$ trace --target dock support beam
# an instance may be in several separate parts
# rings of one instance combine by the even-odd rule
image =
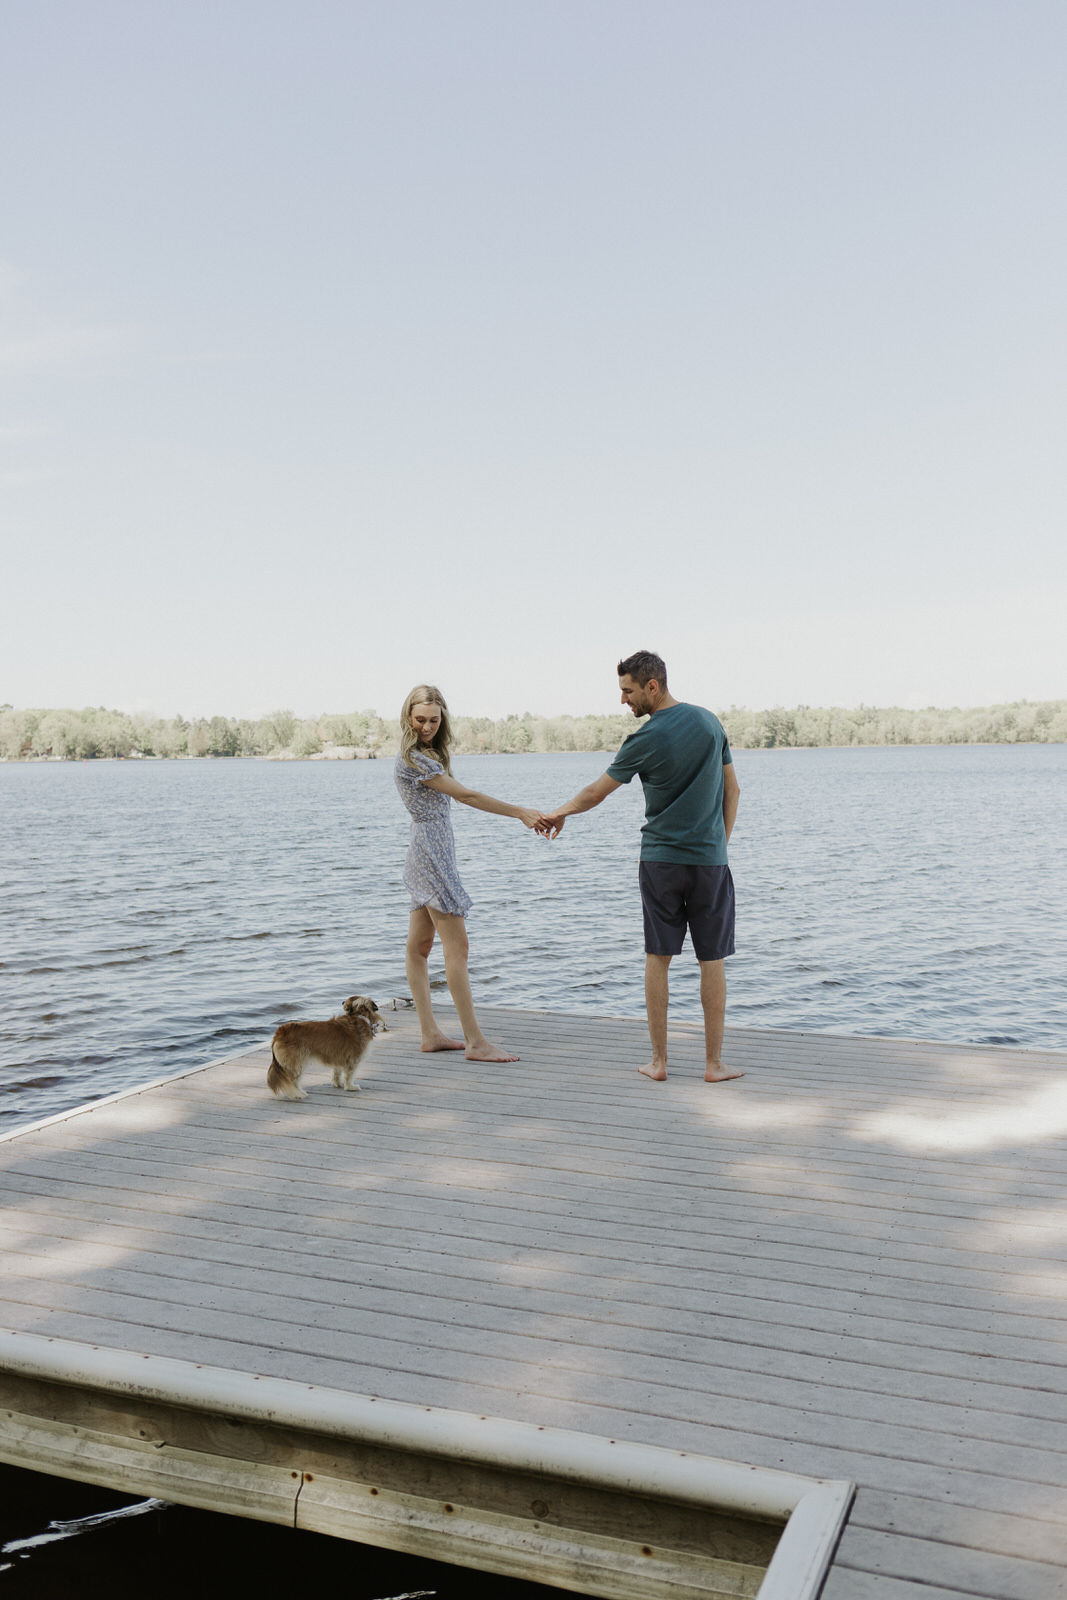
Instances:
[[[0,1330],[0,1458],[12,1464],[182,1503],[310,1529],[616,1600],[817,1600],[855,1492],[848,1482],[813,1479],[692,1454],[495,1418],[413,1405],[181,1361]]]

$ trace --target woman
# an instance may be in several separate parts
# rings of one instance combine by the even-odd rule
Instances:
[[[486,1039],[475,1017],[467,967],[468,943],[464,918],[472,903],[459,878],[450,813],[451,798],[476,809],[521,820],[527,828],[536,829],[544,820],[538,810],[512,805],[467,788],[451,775],[449,746],[452,738],[446,702],[440,691],[431,685],[418,685],[408,694],[401,712],[401,748],[394,767],[394,777],[400,796],[412,818],[404,878],[412,904],[406,951],[406,973],[420,1023],[423,1052],[465,1049],[467,1060],[508,1063],[520,1058],[497,1048]],[[444,1035],[433,1014],[427,962],[436,934],[440,936],[448,985],[464,1035],[463,1043]]]

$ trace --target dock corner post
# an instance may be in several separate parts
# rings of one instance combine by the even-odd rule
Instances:
[[[818,1484],[800,1498],[789,1517],[758,1593],[758,1600],[818,1600],[828,1574],[856,1492],[854,1483],[843,1480],[829,1480]]]

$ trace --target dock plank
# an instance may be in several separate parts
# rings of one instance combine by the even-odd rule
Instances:
[[[864,1572],[873,1572],[922,1585],[943,1584],[994,1600],[1063,1600],[1065,1577],[1062,1565],[1000,1555],[987,1549],[969,1550],[941,1538],[930,1540],[876,1532],[858,1526],[854,1518],[841,1540],[836,1563],[847,1570],[850,1566]]]
[[[369,1393],[623,1437],[860,1483],[860,1492],[826,1590],[827,1600],[1046,1600],[1067,1594],[1067,1279],[1061,1251],[1067,1226],[1067,1054],[888,1039],[730,1030],[727,1049],[747,1077],[725,1086],[703,1085],[699,1029],[672,1026],[672,1077],[653,1086],[634,1071],[648,1057],[644,1026],[628,1020],[491,1012],[487,1030],[522,1052],[522,1066],[488,1069],[451,1056],[422,1056],[407,1017],[374,1044],[357,1095],[343,1096],[309,1071],[307,1102],[284,1106],[265,1094],[262,1049],[0,1141],[0,1239],[5,1259],[0,1322],[21,1329]]]

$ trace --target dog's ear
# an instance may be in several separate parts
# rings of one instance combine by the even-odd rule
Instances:
[[[344,1000],[343,1005],[343,1009],[346,1014],[350,1016],[354,1014],[359,1008],[360,996],[352,996]]]

